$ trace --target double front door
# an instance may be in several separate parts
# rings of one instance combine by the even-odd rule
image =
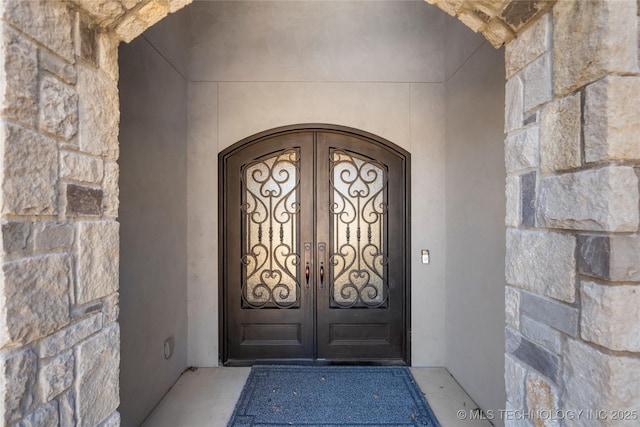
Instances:
[[[373,361],[407,363],[408,280],[407,241],[407,185],[408,159],[406,153],[371,136],[329,128],[282,130],[258,137],[221,154],[221,218],[223,302],[223,361],[229,365],[292,359],[355,362]]]

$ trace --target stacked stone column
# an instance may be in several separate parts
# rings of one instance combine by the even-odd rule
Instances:
[[[117,425],[119,398],[118,375],[119,363],[118,293],[119,241],[117,217],[118,205],[118,136],[117,40],[102,33],[87,16],[58,1],[32,1],[10,0],[2,3],[0,34],[3,85],[1,94],[2,170],[1,180],[2,252],[0,331],[0,424],[27,426]]]
[[[119,120],[117,47],[121,40],[130,41],[166,15],[188,4],[191,0],[6,0],[0,3],[0,80],[0,140],[1,144],[0,207],[2,239],[2,267],[0,289],[0,423],[13,426],[118,426],[120,340],[118,322],[119,239],[118,208],[118,142]]]
[[[520,412],[507,412],[506,425],[636,425],[637,421],[615,421],[616,411],[638,411],[630,418],[640,419],[640,248],[639,219],[640,134],[640,75],[638,71],[638,8],[635,0],[559,1],[551,11],[506,46],[506,82],[505,147],[507,208],[506,223],[506,345],[505,376],[509,409]],[[581,410],[585,411],[579,419],[560,419]]]

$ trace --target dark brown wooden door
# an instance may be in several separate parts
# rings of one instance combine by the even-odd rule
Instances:
[[[357,131],[315,126],[301,129],[287,128],[260,135],[238,144],[221,154],[221,201],[222,329],[221,340],[223,361],[228,364],[249,364],[261,361],[310,361],[408,363],[408,288],[409,268],[407,248],[408,222],[408,154],[383,140]]]

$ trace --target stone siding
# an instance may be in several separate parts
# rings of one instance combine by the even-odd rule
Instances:
[[[533,416],[524,420],[506,420],[506,426],[527,425],[636,425],[610,419],[543,419],[544,410],[576,414],[580,411],[613,410],[640,411],[640,382],[637,377],[640,360],[640,304],[638,184],[640,116],[637,106],[640,84],[638,65],[638,8],[636,0],[608,1],[604,0],[582,1],[559,1],[550,12],[528,28],[506,47],[507,95],[505,157],[507,180],[506,347],[505,377],[509,409]],[[533,223],[525,207],[532,198],[535,212]],[[533,173],[537,184],[517,187],[511,182],[529,182]]]
[[[119,114],[117,80],[117,39],[96,24],[93,17],[68,2],[45,0],[7,0],[1,5],[0,54],[3,59],[0,135],[2,146],[1,198],[3,259],[0,317],[0,364],[2,368],[0,418],[3,425],[118,425],[119,328],[117,323],[118,279],[117,167]]]

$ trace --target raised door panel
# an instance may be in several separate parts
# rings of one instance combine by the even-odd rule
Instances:
[[[296,133],[262,140],[229,157],[225,165],[224,190],[226,197],[224,208],[226,223],[224,232],[227,344],[228,359],[249,359],[312,358],[314,353],[313,314],[313,291],[307,284],[303,262],[305,258],[304,242],[312,242],[313,216],[313,135],[309,133]]]

